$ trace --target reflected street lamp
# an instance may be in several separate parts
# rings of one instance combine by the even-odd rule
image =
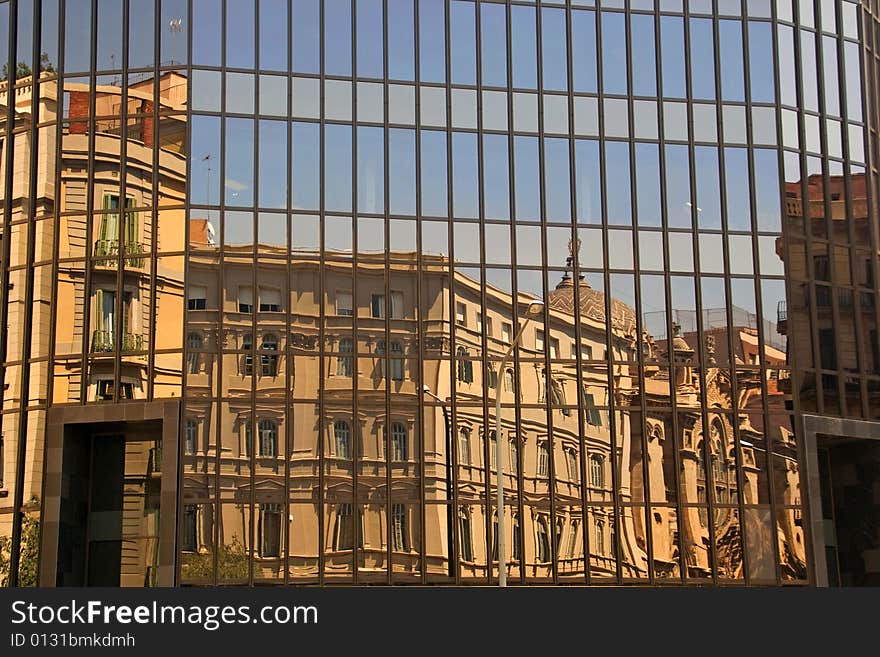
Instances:
[[[422,390],[426,394],[440,403],[445,425],[446,449],[447,493],[447,538],[448,560],[448,573],[451,578],[455,577],[454,547],[454,541],[453,486],[452,457],[452,440],[450,422],[447,408],[444,400],[432,392],[427,385],[423,385]]]
[[[507,365],[527,326],[531,319],[543,312],[545,302],[537,300],[530,302],[527,311],[526,318],[501,361],[498,370],[499,375],[496,387],[496,474],[498,526],[495,539],[498,547],[499,575],[499,587],[507,587],[507,570],[505,546],[505,513],[503,501],[504,495],[504,482],[502,474],[502,461],[503,457],[501,419],[501,382]]]

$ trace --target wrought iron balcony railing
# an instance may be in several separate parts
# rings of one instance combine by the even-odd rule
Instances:
[[[120,240],[114,240],[102,239],[95,242],[92,256],[98,258],[115,257],[120,254]],[[127,242],[125,245],[125,264],[130,267],[142,267],[144,263],[144,258],[137,256],[142,256],[145,252],[145,246],[139,242]],[[111,262],[106,265],[112,266]]]
[[[111,352],[115,351],[117,342],[113,331],[108,331],[94,330],[92,336],[92,352]],[[122,352],[142,351],[143,347],[143,339],[141,335],[129,333],[123,333],[121,342],[119,346]]]

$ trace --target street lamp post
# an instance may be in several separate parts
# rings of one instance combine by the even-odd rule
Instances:
[[[431,397],[440,403],[445,425],[446,449],[447,493],[447,543],[449,560],[448,561],[448,573],[451,578],[455,577],[454,546],[454,533],[453,485],[452,450],[452,440],[450,422],[447,408],[443,399],[433,393],[427,385],[423,385],[423,392]]]
[[[502,462],[503,456],[501,418],[501,382],[504,376],[505,369],[530,320],[544,310],[544,303],[540,301],[533,301],[528,306],[526,318],[501,361],[498,370],[498,382],[496,386],[496,403],[495,407],[496,419],[496,474],[498,526],[495,539],[498,547],[499,575],[499,587],[507,587],[507,570],[505,544],[504,482],[502,474]]]

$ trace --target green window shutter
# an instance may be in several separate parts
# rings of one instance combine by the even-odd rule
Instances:
[[[127,211],[125,217],[125,237],[126,245],[132,245],[136,243],[138,238],[138,214],[132,211]],[[135,204],[135,198],[128,198],[126,204],[127,208],[132,208]],[[126,252],[133,252],[133,247],[127,247]]]
[[[123,297],[122,318],[122,330],[123,336],[129,333],[131,305],[131,295],[127,295]]]
[[[108,239],[110,216],[108,212],[111,208],[111,196],[106,194],[103,196],[103,206],[104,214],[101,215],[101,220],[99,232],[99,240],[106,240]]]
[[[95,315],[96,319],[95,326],[95,331],[103,331],[103,290],[98,289],[95,294]]]
[[[118,197],[110,194],[104,194],[104,210],[106,211],[102,218],[102,222],[100,239],[109,240],[118,240],[118,212],[108,212],[114,210],[118,210],[119,206],[119,201]]]

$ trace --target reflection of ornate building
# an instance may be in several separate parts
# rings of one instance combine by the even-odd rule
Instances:
[[[24,302],[30,284],[27,267],[10,270],[9,324],[39,337],[29,345],[30,358],[5,372],[5,409],[22,404],[20,386],[27,379],[31,403],[42,403],[43,409],[28,412],[26,423],[20,424],[21,414],[9,414],[3,426],[4,457],[17,443],[18,428],[25,425],[28,435],[23,498],[37,508],[43,495],[44,435],[49,430],[45,404],[59,405],[181,396],[181,333],[157,331],[153,317],[183,320],[184,212],[181,207],[185,183],[183,151],[186,125],[180,114],[180,75],[168,74],[158,81],[160,104],[154,109],[154,78],[127,87],[127,115],[121,110],[122,88],[105,84],[97,87],[90,107],[89,84],[66,82],[63,93],[64,122],[57,131],[59,96],[57,79],[43,72],[36,96],[30,77],[20,82],[16,90],[16,120],[26,127],[38,106],[40,120],[35,187],[38,202],[33,238],[37,266],[33,267],[33,315],[28,319]],[[155,581],[159,525],[158,506],[161,438],[148,428],[131,425],[120,442],[107,438],[105,447],[69,457],[97,463],[98,454],[116,454],[124,463],[119,479],[107,474],[107,495],[121,495],[119,523],[124,547],[116,559],[121,568],[118,582],[136,586]],[[17,160],[16,185],[13,190],[11,266],[28,262],[29,243],[23,211],[29,206],[27,159]],[[4,494],[15,487],[15,459],[2,459]],[[84,520],[89,511],[69,508],[60,532]],[[20,333],[10,330],[6,353],[20,353],[24,345]],[[66,477],[64,487],[87,497],[98,493]],[[17,153],[28,153],[27,132],[16,136]],[[102,541],[98,538],[90,542],[96,554],[118,540]],[[59,570],[76,573],[79,567],[61,556]],[[1,514],[0,531],[9,536],[11,514]],[[104,433],[118,433],[120,428],[107,426]]]
[[[352,263],[345,258],[320,265],[313,252],[289,258],[271,246],[256,244],[259,278],[254,292],[253,247],[225,244],[223,252],[208,240],[205,220],[192,220],[187,345],[197,346],[186,359],[188,399],[184,411],[184,512],[182,581],[202,581],[213,544],[222,545],[218,565],[254,540],[255,580],[283,580],[286,552],[289,578],[302,582],[318,576],[321,550],[325,575],[350,576],[356,540],[359,577],[365,582],[377,578],[418,576],[424,540],[427,576],[443,576],[448,570],[449,539],[456,543],[462,579],[485,578],[496,519],[487,515],[486,500],[494,481],[494,394],[503,394],[507,444],[503,468],[510,506],[507,543],[512,577],[536,578],[583,578],[587,562],[591,578],[614,577],[618,568],[625,579],[682,576],[680,550],[684,549],[687,577],[711,577],[712,540],[720,578],[743,578],[743,551],[749,549],[753,579],[774,579],[773,548],[757,540],[744,547],[740,523],[765,540],[771,533],[767,507],[767,440],[742,412],[737,427],[750,446],[735,450],[729,371],[707,364],[705,370],[709,433],[700,408],[701,373],[684,338],[675,337],[672,357],[649,345],[649,376],[639,383],[633,310],[613,300],[612,321],[606,325],[604,297],[581,278],[577,290],[568,272],[549,297],[548,328],[525,332],[517,366],[498,373],[495,368],[515,329],[509,320],[510,294],[486,285],[484,306],[476,280],[456,274],[451,294],[446,259],[423,257],[417,278],[414,253],[390,253],[388,271],[382,255],[358,255],[358,295],[351,295]],[[780,517],[778,527],[790,577],[802,577],[805,566],[803,535],[797,524]],[[422,382],[441,399],[457,401],[455,419],[443,423],[448,410],[419,395],[419,362]],[[761,386],[744,374],[740,382],[742,405]],[[453,510],[449,509],[447,463],[455,462]],[[611,330],[615,360],[609,372],[605,351],[606,328]],[[666,412],[672,388],[678,397],[678,421]],[[573,319],[579,299],[580,353]],[[421,316],[424,345],[413,339]],[[285,386],[293,392],[292,406],[285,412]],[[798,498],[797,479],[782,483]],[[251,415],[252,385],[256,391],[256,416]],[[382,295],[386,270],[391,298]],[[747,515],[740,514],[739,481]],[[317,355],[323,338],[326,355]],[[225,401],[211,405],[212,394]]]
[[[779,308],[779,331],[788,338],[790,363],[795,366],[793,380],[779,381],[781,392],[796,392],[802,412],[810,414],[810,453],[815,449],[815,459],[809,464],[814,487],[810,494],[817,502],[812,513],[812,524],[823,533],[813,537],[819,580],[836,584],[877,584],[880,579],[880,533],[877,529],[880,513],[875,492],[880,471],[876,441],[880,434],[875,424],[827,421],[824,416],[877,420],[880,416],[880,343],[878,339],[876,252],[868,247],[876,241],[877,220],[869,204],[868,178],[863,174],[823,176],[815,173],[786,185],[786,233],[777,241],[777,250],[785,261],[786,275],[790,281],[790,296]]]
[[[0,59],[9,59],[0,86],[0,538],[12,538],[13,583],[183,585],[276,583],[495,583],[501,556],[514,583],[822,584],[826,554],[838,581],[870,581],[877,545],[845,530],[826,547],[825,527],[873,500],[876,460],[862,442],[844,460],[827,435],[875,438],[880,378],[877,337],[876,99],[865,93],[877,63],[857,34],[875,21],[867,5],[836,3],[837,21],[820,20],[822,47],[813,54],[822,85],[808,65],[814,27],[779,8],[700,17],[699,12],[519,3],[401,2],[391,17],[388,3],[270,2],[201,2],[62,3],[55,13],[43,2],[41,27],[27,44],[23,4],[0,1]],[[502,424],[507,554],[495,555],[494,434]],[[535,297],[545,302],[504,371],[499,365]],[[773,76],[754,66],[778,57]]]
[[[851,240],[856,244],[870,244],[870,228],[864,175],[852,177],[848,194],[843,176],[831,177],[826,193],[821,175],[812,175],[806,181],[787,183],[786,207],[789,232],[784,242],[780,238],[778,250],[787,249],[786,271],[793,283],[790,303],[780,308],[781,332],[788,334],[797,352],[789,355],[802,371],[799,381],[800,397],[805,411],[877,417],[879,383],[871,379],[863,389],[861,372],[880,374],[880,345],[877,332],[876,292],[870,251],[863,249],[851,250],[841,245]],[[805,205],[803,191],[805,186],[808,200]]]

